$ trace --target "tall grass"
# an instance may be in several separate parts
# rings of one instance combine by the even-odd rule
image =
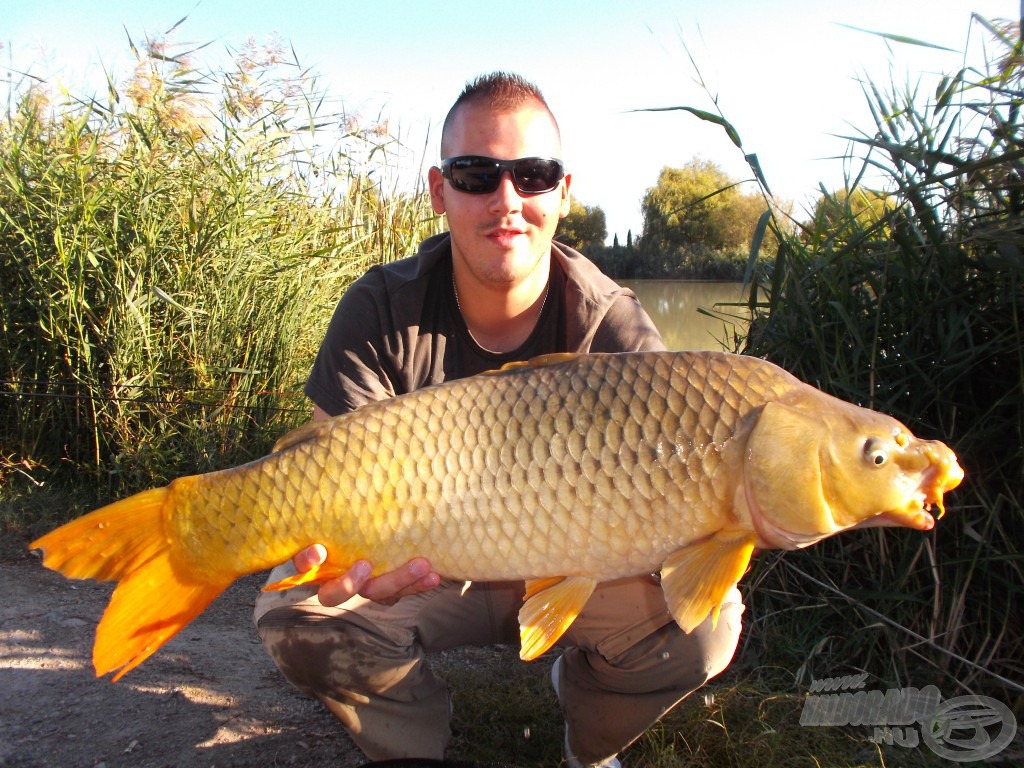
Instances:
[[[137,70],[124,85],[111,81],[107,99],[79,98],[32,81],[12,90],[0,132],[0,435],[0,484],[28,478],[39,484],[63,467],[110,493],[163,481],[174,475],[247,460],[265,453],[274,437],[309,414],[300,390],[334,305],[347,284],[373,263],[407,255],[415,241],[439,228],[421,188],[405,194],[382,188],[396,139],[376,125],[360,127],[355,117],[329,109],[313,75],[285,58],[281,46],[247,47],[225,69],[200,72],[161,42],[150,42],[138,56]]]
[[[851,139],[860,172],[843,191],[824,195],[829,217],[817,216],[792,236],[774,221],[767,224],[780,244],[772,269],[751,284],[750,303],[756,314],[744,351],[772,359],[798,376],[844,398],[896,415],[921,436],[945,440],[958,453],[968,478],[947,500],[950,513],[931,533],[864,531],[833,539],[810,550],[764,561],[754,577],[754,626],[759,642],[772,646],[795,646],[792,663],[801,680],[839,674],[846,664],[894,681],[941,679],[947,696],[981,690],[1019,703],[1024,692],[1024,620],[1018,604],[1024,592],[1024,183],[1024,144],[1021,42],[1017,24],[998,26],[976,17],[974,27],[992,38],[984,70],[966,68],[943,78],[934,93],[915,87],[864,83],[875,125]],[[854,205],[865,178],[880,179],[885,206]]]
[[[946,501],[951,513],[929,534],[895,530],[850,532],[799,552],[762,557],[749,578],[751,613],[745,645],[747,653],[792,671],[797,683],[863,670],[895,685],[941,683],[947,696],[981,691],[1012,701],[1019,715],[1024,703],[1024,619],[1017,602],[1024,596],[1024,214],[1023,35],[1019,23],[998,25],[974,15],[971,29],[988,39],[984,65],[943,76],[932,93],[914,85],[863,83],[875,124],[851,139],[846,165],[856,169],[842,190],[825,191],[809,222],[799,222],[774,203],[755,154],[744,155],[770,207],[755,232],[748,263],[750,328],[736,349],[773,360],[806,381],[847,400],[895,415],[922,437],[942,439],[957,451],[968,478]],[[721,113],[677,107],[724,128],[731,141],[742,151],[740,135]],[[776,257],[766,269],[760,257],[765,239],[777,244]]]

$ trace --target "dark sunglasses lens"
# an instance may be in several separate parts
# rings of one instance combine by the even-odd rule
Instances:
[[[455,160],[449,165],[450,181],[459,190],[471,193],[482,193],[494,191],[499,185],[502,169],[497,163],[483,158],[468,158]]]
[[[562,177],[562,170],[560,165],[557,161],[537,158],[529,158],[516,161],[513,170],[515,185],[521,193],[540,193],[549,191],[555,188]]]

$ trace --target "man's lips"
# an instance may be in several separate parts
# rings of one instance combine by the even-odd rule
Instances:
[[[499,227],[487,231],[484,236],[499,243],[511,243],[515,238],[526,234],[525,230],[517,228],[505,227]]]

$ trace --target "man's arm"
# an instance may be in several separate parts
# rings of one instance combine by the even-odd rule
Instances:
[[[663,351],[666,347],[661,335],[648,315],[634,295],[630,294],[618,297],[609,308],[599,325],[591,341],[589,352],[614,352]]]

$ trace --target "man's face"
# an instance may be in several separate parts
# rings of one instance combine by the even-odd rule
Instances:
[[[509,173],[504,173],[497,189],[493,193],[471,194],[454,189],[434,167],[428,176],[434,212],[446,214],[451,234],[454,260],[463,264],[476,280],[496,288],[512,288],[539,267],[547,265],[547,258],[558,221],[568,213],[570,176],[566,176],[553,191],[534,195],[521,195],[514,187]],[[547,111],[538,105],[527,104],[513,111],[495,111],[489,107],[470,104],[462,107],[456,114],[442,148],[444,157],[479,155],[505,160],[533,157],[561,158],[561,148],[556,126]]]

